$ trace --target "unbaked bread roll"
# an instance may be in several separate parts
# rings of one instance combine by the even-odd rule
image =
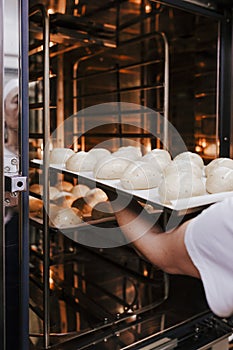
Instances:
[[[226,167],[217,167],[207,176],[206,183],[206,188],[207,192],[212,193],[217,193],[222,192],[233,191],[233,169],[230,169]]]
[[[104,148],[93,148],[87,152],[90,153],[90,154],[95,156],[96,160],[97,161],[110,155],[111,155],[111,152],[108,150]]]
[[[86,193],[85,197],[81,197],[74,201],[72,205],[72,207],[78,208],[82,213],[83,216],[91,216],[92,210],[95,205],[100,202],[107,201],[108,199],[107,195],[106,194],[103,190],[98,188],[95,188],[90,190]]]
[[[127,167],[131,162],[129,159],[119,157],[109,156],[97,162],[93,170],[93,174],[95,178],[104,179],[120,179],[124,172]]]
[[[94,152],[90,153],[92,152],[79,151],[71,156],[66,162],[65,166],[67,170],[74,171],[74,172],[87,171],[92,171],[95,164],[96,164],[97,160],[96,156],[95,156]]]
[[[86,194],[90,189],[87,185],[82,184],[78,184],[76,185],[72,188],[71,192],[76,198],[77,199],[81,197],[84,197]]]
[[[32,196],[29,196],[29,211],[35,213],[35,212],[39,212],[43,207],[43,201],[40,199],[36,198]]]
[[[55,197],[53,201],[57,206],[66,207],[71,207],[72,205],[72,204],[76,198],[72,193],[66,192],[60,192],[58,196]]]
[[[52,223],[55,227],[60,228],[66,228],[70,227],[75,226],[82,223],[82,218],[79,210],[75,208],[66,208],[62,210],[59,210],[56,216],[53,218]]]
[[[72,208],[76,208],[81,212],[83,217],[91,217],[91,215],[93,207],[87,203],[85,197],[81,197],[77,199],[72,203]]]
[[[139,162],[139,161],[132,164],[130,164],[125,170],[120,180],[122,187],[126,189],[135,190],[148,189],[153,188],[158,186],[162,178],[162,172],[158,165],[157,164],[155,165],[156,161],[152,164],[148,162]]]
[[[107,201],[108,199],[107,195],[106,194],[102,189],[98,188],[93,188],[88,191],[85,196],[87,203],[92,205],[92,207],[98,203],[103,201]]]
[[[141,159],[141,161],[150,163],[151,164],[154,166],[156,166],[162,172],[171,162],[171,157],[168,151],[160,149],[155,149],[145,154]]]
[[[206,194],[205,185],[202,179],[197,177],[192,177],[187,173],[185,173],[180,176],[171,174],[163,178],[159,185],[158,190],[159,197],[161,202],[165,204],[165,203],[169,203],[173,200],[178,200],[184,198],[190,198],[196,196],[200,196]]]
[[[168,164],[171,160],[171,156],[169,152],[167,150],[161,149],[155,148],[157,149],[153,149],[145,154],[142,158],[142,160],[149,160],[154,158],[154,157],[163,159],[167,161]]]
[[[30,189],[30,191],[36,194],[43,196],[43,186],[39,184],[34,184],[32,185],[31,185],[29,189]],[[49,196],[50,200],[52,200],[60,193],[58,189],[57,188],[53,186],[49,186]]]
[[[140,148],[132,146],[122,146],[116,151],[111,154],[115,157],[121,157],[132,160],[139,160],[142,156],[142,154]]]
[[[72,190],[73,186],[73,184],[71,182],[62,180],[60,181],[58,181],[57,185],[56,183],[56,188],[60,191],[70,192]]]
[[[216,169],[216,168],[221,167],[226,167],[230,169],[233,169],[233,160],[229,158],[225,157],[221,157],[213,160],[205,167],[205,172],[206,176],[210,176],[208,175]]]
[[[112,207],[110,203],[111,202],[105,201],[104,202],[100,202],[95,205],[92,210],[91,215],[93,220],[97,220],[105,218],[114,216],[114,212]]]
[[[50,200],[52,200],[57,196],[58,196],[60,192],[59,189],[55,188],[57,187],[51,186],[49,188],[49,196]]]
[[[196,153],[188,151],[184,152],[183,152],[177,155],[173,160],[177,160],[179,159],[191,161],[193,162],[201,168],[203,169],[204,165],[203,158],[202,160],[201,156]]]
[[[63,209],[65,209],[56,205],[57,204],[50,203],[49,208],[49,217],[50,221],[54,219],[53,218],[58,214],[58,211]],[[37,217],[41,218],[42,220],[43,218],[43,208],[40,208],[42,209],[37,212]]]
[[[74,151],[68,148],[54,148],[50,153],[50,164],[64,164],[67,160],[68,158],[74,154]]]
[[[186,173],[190,175],[191,178],[193,176],[201,178],[203,175],[203,170],[195,163],[189,160],[177,159],[178,160],[173,160],[168,166],[164,168],[163,172],[165,177],[169,175],[176,175],[180,176],[184,173]]]

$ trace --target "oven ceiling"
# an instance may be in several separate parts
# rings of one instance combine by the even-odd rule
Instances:
[[[228,8],[233,8],[233,1],[231,0],[180,0],[180,3],[184,2],[192,4],[200,5],[200,6],[213,8],[217,9],[221,9],[225,7]],[[41,1],[35,0],[29,0],[30,6],[40,3],[52,8],[56,8],[58,9],[63,8],[63,9],[71,7],[74,5],[75,1],[69,0],[63,1],[65,0],[39,0]],[[100,1],[97,2],[104,4],[108,3],[108,1],[104,0]],[[140,3],[140,0],[130,0],[129,2],[133,3],[134,2]],[[111,0],[110,3],[114,3],[114,0]],[[165,0],[161,1],[165,3],[167,1]],[[123,0],[119,0],[120,3]],[[156,1],[158,0],[150,0],[152,1]],[[89,5],[90,7],[90,2]]]

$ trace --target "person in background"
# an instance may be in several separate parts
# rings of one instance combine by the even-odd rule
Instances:
[[[15,207],[5,207],[5,215],[4,220],[5,224],[6,266],[6,348],[8,350],[17,349],[19,342],[19,315],[20,311],[19,300],[19,257],[18,212],[17,206]],[[18,172],[18,136],[19,114],[18,101],[19,87],[19,83],[18,79],[12,79],[4,86],[4,107],[5,129],[4,165],[4,171],[8,176]],[[13,159],[17,160],[16,164],[12,164],[10,160]]]
[[[5,123],[5,147],[6,151],[14,154],[14,155],[18,153],[18,127],[19,119],[18,121],[19,116],[18,101],[19,87],[19,83],[18,79],[12,79],[5,85],[4,92],[4,101]]]
[[[210,206],[194,218],[186,221],[179,226],[165,233],[160,226],[154,222],[155,219],[143,209],[141,205],[134,199],[127,205],[123,205],[125,200],[123,193],[117,196],[109,191],[108,195],[114,210],[119,225],[128,242],[133,244],[137,251],[153,264],[170,274],[175,274],[186,275],[198,278],[202,281],[208,304],[213,313],[220,317],[229,317],[233,315],[233,196]]]

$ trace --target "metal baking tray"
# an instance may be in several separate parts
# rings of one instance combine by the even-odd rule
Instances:
[[[214,194],[210,194],[206,193],[205,195],[187,198],[178,199],[165,204],[160,201],[157,188],[155,188],[144,190],[130,190],[124,189],[121,185],[120,180],[103,180],[94,178],[93,173],[91,172],[73,172],[66,169],[64,165],[60,164],[50,164],[51,171],[52,170],[72,175],[72,176],[77,177],[84,182],[85,180],[92,183],[97,187],[112,189],[116,190],[120,193],[123,193],[133,197],[137,200],[151,205],[158,209],[166,210],[170,212],[175,211],[178,215],[181,214],[182,215],[186,212],[194,212],[201,209],[201,208],[223,200],[228,197],[233,197],[233,191],[229,192],[221,192]],[[42,160],[33,159],[32,164],[43,165]]]

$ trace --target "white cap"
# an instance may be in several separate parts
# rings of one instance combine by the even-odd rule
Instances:
[[[3,93],[4,100],[4,102],[6,98],[11,91],[17,87],[19,87],[19,82],[18,78],[14,78],[16,79],[11,79],[11,80],[7,82],[4,88],[4,95]]]

